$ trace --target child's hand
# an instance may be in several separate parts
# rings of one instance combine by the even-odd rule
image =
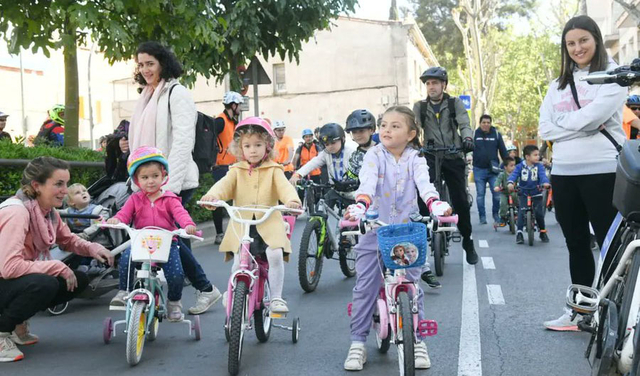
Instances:
[[[501,191],[500,187],[496,186],[495,188],[494,186],[494,191],[496,192],[500,192]]]
[[[548,183],[544,183],[543,186],[543,188],[548,189],[552,186]]]
[[[508,186],[508,188],[509,192],[513,192],[514,190],[514,185],[513,183],[509,183]]]
[[[108,219],[106,223],[109,224],[119,224],[121,223],[119,219],[115,218],[112,218]]]
[[[295,186],[297,183],[301,178],[301,177],[298,173],[294,173],[290,179],[289,180],[290,183]]]
[[[190,235],[194,235],[197,231],[196,226],[193,225],[189,225],[184,228],[186,233]]]
[[[346,220],[352,221],[359,220],[364,217],[366,210],[366,209],[365,205],[361,203],[356,203],[358,204],[353,204],[348,207],[346,211],[344,216]]]
[[[435,215],[436,216],[443,217],[450,216],[452,213],[452,208],[447,202],[441,201],[436,200],[431,203],[430,209],[431,213]]]
[[[300,209],[301,207],[300,203],[299,203],[296,201],[290,201],[285,204],[285,205],[287,208],[294,209]]]
[[[205,195],[198,201],[203,201],[212,202],[220,200],[214,195]],[[204,208],[208,210],[215,210],[218,208],[217,207],[209,205],[200,205]]]

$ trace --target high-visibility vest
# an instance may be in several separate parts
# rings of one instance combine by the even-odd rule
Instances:
[[[218,152],[217,156],[216,165],[230,165],[236,162],[235,156],[229,152],[228,148],[233,139],[236,124],[233,120],[229,118],[227,114],[224,112],[220,114],[219,113],[218,117],[222,118],[225,124],[224,128],[222,132],[218,134]]]
[[[290,158],[289,152],[289,148],[293,149],[294,144],[292,139],[288,136],[283,136],[282,140],[276,140],[274,147],[276,151],[276,156],[275,161],[281,164]],[[290,163],[284,166],[283,164],[285,172],[293,171],[293,165]]]
[[[312,159],[317,156],[319,152],[315,143],[312,143],[311,147],[307,148],[304,144],[300,147],[300,167],[304,166],[307,163]],[[316,176],[321,174],[321,169],[314,169],[310,174],[310,176]]]

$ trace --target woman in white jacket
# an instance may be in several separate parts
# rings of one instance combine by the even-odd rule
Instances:
[[[607,55],[600,30],[595,22],[588,16],[577,16],[568,21],[562,33],[561,50],[562,56],[560,77],[551,83],[540,110],[539,132],[542,139],[553,142],[553,167],[551,178],[554,191],[554,203],[557,219],[563,232],[569,252],[571,280],[573,284],[592,285],[595,272],[595,264],[589,241],[590,237],[589,221],[593,226],[600,247],[616,214],[612,201],[618,153],[614,143],[623,144],[625,137],[621,124],[622,109],[626,96],[626,89],[616,85],[591,85],[578,79],[592,72],[613,69],[617,65]],[[543,323],[549,330],[576,331],[578,318],[572,320],[569,311],[558,319]],[[571,85],[575,85],[575,96]]]
[[[197,113],[195,104],[188,90],[178,82],[177,78],[182,75],[183,69],[175,55],[167,48],[155,41],[141,43],[136,54],[137,69],[134,78],[143,88],[131,119],[129,134],[129,146],[132,151],[141,146],[152,146],[161,149],[168,160],[171,173],[165,188],[181,197],[184,206],[189,200],[198,186],[198,168],[192,157],[195,140]],[[185,274],[197,290],[196,306],[189,308],[189,314],[201,314],[210,308],[221,296],[217,288],[210,283],[203,269],[192,254],[188,243],[180,248],[180,255]]]

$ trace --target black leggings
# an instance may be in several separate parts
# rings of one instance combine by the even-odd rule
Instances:
[[[598,243],[601,248],[609,228],[615,217],[617,212],[612,203],[615,180],[615,173],[571,176],[564,176],[552,175],[553,195],[556,218],[561,227],[569,253],[571,279],[573,284],[591,286],[595,275],[595,261],[590,245],[590,234],[589,223],[591,223]]]
[[[53,306],[67,302],[78,296],[87,286],[89,281],[85,273],[74,271],[77,279],[78,287],[72,292],[68,291],[65,279],[44,274],[30,274],[13,279],[0,279],[0,332],[12,332],[16,326],[31,318],[38,312]]]

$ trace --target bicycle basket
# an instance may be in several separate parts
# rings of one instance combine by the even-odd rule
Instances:
[[[386,268],[393,270],[419,266],[424,265],[427,255],[427,226],[423,223],[416,223],[412,222],[406,224],[390,225],[382,227],[377,230],[378,242],[379,250]]]
[[[149,262],[166,263],[169,257],[173,236],[172,234],[166,231],[147,229],[136,231],[131,240],[131,260],[135,262]]]

